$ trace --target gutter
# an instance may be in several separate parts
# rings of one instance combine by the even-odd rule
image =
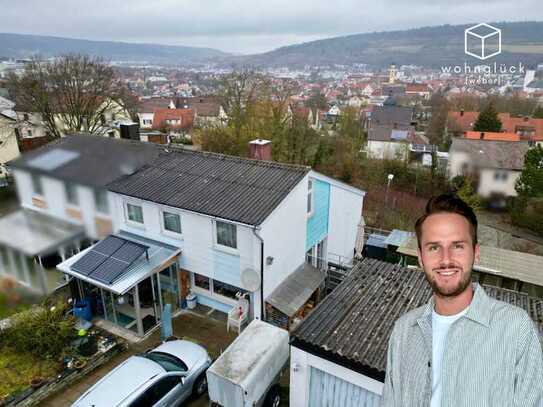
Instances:
[[[264,280],[264,239],[259,235],[258,230],[260,230],[260,226],[253,227],[253,234],[258,238],[261,243],[260,264],[260,275],[261,279],[260,288],[261,310],[261,315],[260,317],[263,322],[264,320],[264,310],[265,306],[264,301],[264,292],[263,288]]]

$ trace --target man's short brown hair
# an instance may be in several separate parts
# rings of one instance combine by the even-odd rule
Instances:
[[[473,246],[477,245],[477,230],[478,224],[476,216],[472,208],[467,203],[457,196],[453,194],[443,194],[431,198],[427,203],[424,214],[418,218],[415,224],[415,228],[419,249],[421,248],[422,226],[427,217],[433,214],[442,213],[455,213],[465,218],[470,225],[470,233],[472,238]]]

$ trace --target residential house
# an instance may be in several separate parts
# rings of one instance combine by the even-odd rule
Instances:
[[[19,148],[16,135],[16,116],[14,111],[12,110],[14,103],[4,98],[0,97],[0,185],[7,175],[6,163],[14,159],[19,156]]]
[[[414,109],[411,107],[396,106],[395,104],[386,104],[382,106],[374,106],[372,110],[367,113],[363,124],[365,129],[375,128],[379,126],[391,126],[398,129],[404,129],[416,126],[416,120],[414,114]]]
[[[118,229],[113,194],[107,191],[106,185],[120,176],[133,172],[145,163],[158,155],[158,147],[151,144],[86,135],[71,135],[57,140],[23,155],[9,164],[15,180],[20,205],[20,209],[0,219],[0,275],[8,275],[37,292],[48,293],[65,283],[61,273],[53,268],[61,260]]]
[[[381,125],[368,130],[366,149],[367,154],[369,158],[386,160],[406,160],[409,158],[410,144],[426,144],[416,134],[413,127],[408,126],[404,129],[398,129],[391,126]]]
[[[530,146],[528,141],[498,141],[486,139],[454,138],[449,151],[449,177],[453,178],[458,175],[474,176],[478,181],[477,193],[484,197],[505,197],[517,195],[515,188],[516,181],[520,175],[524,165],[524,157]]]
[[[364,192],[318,173],[306,167],[168,147],[144,166],[115,179],[107,187],[112,196],[112,211],[118,216],[114,233],[98,243],[60,263],[57,268],[75,279],[81,293],[101,300],[97,315],[123,331],[129,330],[141,338],[160,324],[162,308],[165,303],[171,304],[175,313],[185,301],[195,295],[197,303],[225,313],[236,307],[240,294],[250,301],[249,313],[251,318],[266,318],[264,304],[282,296],[277,291],[293,291],[282,283],[295,273],[311,280],[313,284],[321,285],[325,275],[317,269],[326,267],[329,262],[351,264],[361,215]],[[271,143],[254,143],[254,150],[271,149]],[[305,303],[313,293],[306,289],[301,294]],[[290,308],[300,307],[298,295]],[[260,157],[270,157],[272,153],[259,151]],[[125,252],[135,253],[127,260]],[[293,284],[300,279],[292,278]]]
[[[27,151],[41,146],[51,141],[51,136],[48,131],[41,113],[35,111],[34,106],[28,106],[23,104],[17,103],[14,108],[16,115],[18,136],[22,151]],[[121,132],[120,126],[123,124],[131,124],[132,120],[128,111],[124,108],[122,104],[109,98],[105,98],[102,104],[98,107],[97,111],[102,112],[96,123],[87,123],[85,128],[81,131],[88,131],[92,128],[93,133],[112,138],[121,138]],[[62,137],[68,134],[66,119],[61,112],[55,115],[55,125],[60,131]]]
[[[178,109],[180,108],[173,109],[167,108],[169,109],[158,109],[154,111],[153,125],[152,126],[153,130],[161,131],[170,135],[186,134],[192,127],[194,122],[194,110],[186,108]]]
[[[328,295],[291,335],[290,380],[290,407],[379,407],[383,391],[386,368],[388,342],[395,322],[402,315],[427,303],[433,293],[422,271],[366,258],[356,265],[349,275],[332,293]],[[543,300],[510,290],[484,285],[483,288],[490,297],[521,307],[529,314],[538,328],[539,332],[543,332]],[[476,356],[478,349],[474,347],[464,355],[467,360]],[[410,355],[405,353],[405,360],[408,365]]]
[[[429,100],[431,95],[431,91],[427,84],[421,83],[409,83],[411,84],[406,84],[405,95],[409,97],[415,97],[420,98],[425,100]]]
[[[146,99],[142,99],[138,105],[137,112],[139,119],[140,128],[143,130],[151,130],[153,127],[154,113],[156,110],[171,109],[175,109],[176,107],[174,101],[170,98],[150,98]]]
[[[539,119],[527,117],[513,117],[508,113],[499,113],[498,117],[502,124],[502,131],[508,133],[514,133],[519,135],[521,140],[528,141],[537,144],[543,144],[543,119]],[[447,131],[454,136],[461,136],[468,131],[472,131],[480,112],[459,110],[459,111],[449,112],[447,122]]]

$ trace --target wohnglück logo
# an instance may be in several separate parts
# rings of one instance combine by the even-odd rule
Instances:
[[[501,52],[501,30],[495,27],[485,23],[480,23],[465,30],[465,53],[480,60],[485,60],[500,54]]]

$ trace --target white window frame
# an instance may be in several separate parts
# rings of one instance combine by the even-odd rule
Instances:
[[[308,190],[306,204],[306,210],[307,216],[308,218],[314,215],[314,207],[315,203],[314,196],[315,183],[315,179],[311,178],[308,178]],[[307,211],[307,206],[310,202],[310,209],[311,210]]]
[[[214,247],[219,250],[226,252],[230,254],[239,255],[239,242],[238,235],[239,235],[238,231],[237,224],[225,221],[219,220],[214,220],[212,223],[213,227]],[[235,227],[236,239],[236,248],[235,248],[218,243],[218,236],[217,231],[218,223],[222,223],[231,225]]]
[[[105,190],[94,190],[93,192],[93,196],[95,205],[96,213],[102,217],[111,217],[112,208],[108,197],[108,192]],[[105,197],[106,203],[109,211],[105,212],[101,211],[98,204],[98,195],[99,193],[103,193]]]
[[[142,229],[146,228],[145,227],[145,216],[143,212],[143,206],[141,202],[129,201],[124,201],[123,205],[125,217],[125,222],[127,225]],[[128,205],[137,206],[141,207],[142,213],[143,223],[137,222],[129,219],[128,206]]]
[[[161,208],[159,211],[161,230],[162,234],[166,235],[167,236],[179,239],[183,237],[183,221],[181,213],[178,212],[167,208]],[[181,228],[181,232],[179,233],[173,231],[167,230],[165,226],[164,213],[168,213],[170,214],[179,216],[179,219]]]
[[[80,206],[80,202],[81,202],[78,191],[78,187],[77,184],[70,182],[65,182],[64,185],[64,190],[66,201],[66,205],[71,208],[79,208]],[[70,187],[74,189],[75,201],[77,202],[71,202],[69,199],[69,195],[68,190]]]
[[[213,277],[209,276],[199,273],[191,272],[190,275],[191,291],[195,294],[204,296],[216,300],[220,302],[228,305],[235,306],[238,304],[238,301],[228,297],[215,293],[214,288],[214,283],[215,279]],[[194,274],[198,274],[204,276],[210,280],[210,285],[209,290],[200,287],[195,285],[195,279]],[[233,284],[225,283],[230,285],[235,286]]]
[[[32,194],[35,197],[44,197],[44,195],[43,176],[36,174],[31,174],[31,178]],[[40,191],[36,191],[36,185],[40,185],[39,186]]]

